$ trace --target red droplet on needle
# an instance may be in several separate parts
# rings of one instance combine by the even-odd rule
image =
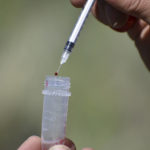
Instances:
[[[54,72],[56,73],[53,75],[58,76],[58,72]]]
[[[58,76],[59,70],[60,72],[61,64],[58,68],[57,72],[54,73],[55,76]]]

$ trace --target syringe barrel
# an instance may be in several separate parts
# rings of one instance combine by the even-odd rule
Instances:
[[[43,114],[42,119],[42,136],[41,134],[42,140],[42,150],[48,150],[49,148],[57,143],[58,143],[63,139],[65,138],[66,130],[65,132],[66,126],[67,116],[68,108],[68,104],[69,96],[72,94],[69,92],[70,84],[70,79],[68,78],[62,77],[58,77],[48,76],[45,81],[45,88],[42,93],[44,94]]]
[[[86,4],[85,4],[84,8],[81,13],[81,14],[78,19],[78,20],[69,38],[69,39],[66,44],[64,50],[63,55],[62,55],[60,63],[61,65],[67,62],[68,59],[76,42],[82,28],[90,12],[92,7],[95,4],[93,3],[97,0],[87,0]]]
[[[80,16],[79,17],[77,22],[69,39],[69,42],[71,42],[75,44],[75,43],[77,39],[84,24],[90,12],[93,5],[96,0],[87,0],[87,1],[82,11]]]

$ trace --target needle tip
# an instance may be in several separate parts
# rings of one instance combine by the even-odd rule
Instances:
[[[59,65],[57,72],[54,73],[55,76],[58,76],[58,74],[62,65],[60,63],[60,67]]]

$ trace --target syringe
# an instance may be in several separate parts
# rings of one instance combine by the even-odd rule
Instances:
[[[86,19],[88,16],[88,15],[90,12],[93,5],[96,0],[87,0],[86,5],[85,3],[84,9],[83,9],[79,18],[74,28],[70,37],[65,46],[64,51],[61,58],[60,65],[60,66],[65,63],[67,62],[65,61],[67,61],[69,57],[76,42],[82,28]],[[58,72],[60,68],[61,67],[59,67]]]

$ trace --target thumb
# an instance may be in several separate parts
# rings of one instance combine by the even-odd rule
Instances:
[[[71,150],[68,146],[64,145],[55,145],[50,148],[48,149],[51,150]]]
[[[105,0],[106,2],[115,8],[126,14],[134,16],[138,18],[140,18],[144,20],[148,23],[150,24],[150,0]]]

